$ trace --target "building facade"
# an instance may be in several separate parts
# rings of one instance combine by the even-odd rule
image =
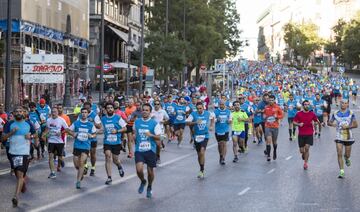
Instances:
[[[13,100],[12,105],[20,103],[25,99],[34,101],[38,99],[45,89],[48,89],[53,100],[58,100],[62,99],[64,92],[64,84],[45,84],[47,83],[35,84],[23,83],[22,77],[23,71],[22,59],[24,54],[64,54],[64,36],[66,28],[66,19],[69,14],[71,18],[71,40],[74,45],[69,49],[70,59],[69,57],[70,64],[71,94],[76,96],[81,79],[81,75],[86,72],[88,49],[89,31],[88,0],[13,0],[11,5],[12,13],[12,36],[11,40],[12,44],[11,55],[13,83],[12,88]],[[7,31],[7,0],[0,0],[0,27],[3,32]],[[4,74],[5,54],[2,54],[0,62],[0,87],[2,92],[0,92],[0,101],[3,102],[4,98]]]
[[[283,27],[290,22],[301,24],[311,22],[318,26],[318,35],[322,38],[326,40],[332,39],[333,35],[332,28],[340,18],[349,21],[360,9],[360,0],[275,0],[273,4],[264,11],[259,17],[257,21],[257,25],[263,32],[265,43],[267,48],[262,48],[266,50],[259,52],[259,58],[261,58],[263,54],[268,53],[273,61],[277,60],[284,62],[288,61],[291,57],[291,53],[288,48],[284,40],[284,36]],[[313,56],[313,58],[325,55],[324,50],[319,50]]]

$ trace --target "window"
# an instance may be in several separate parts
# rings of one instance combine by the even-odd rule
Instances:
[[[119,5],[115,4],[114,11],[114,19],[117,20],[118,20],[119,15],[118,12],[119,14],[118,6]]]
[[[113,10],[114,9],[113,2],[110,0],[109,9],[109,15],[110,17],[114,17]]]
[[[105,9],[105,14],[108,15],[109,13],[109,7],[108,0],[105,0],[104,11]],[[100,11],[101,11],[101,10],[100,9]],[[101,15],[101,12],[100,13]]]
[[[133,40],[136,42],[137,37],[134,33],[133,36]]]

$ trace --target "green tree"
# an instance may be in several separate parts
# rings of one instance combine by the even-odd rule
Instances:
[[[342,48],[344,56],[344,61],[352,66],[353,65],[355,65],[360,64],[360,19],[356,18],[352,20],[348,24],[344,32],[342,44]]]
[[[289,48],[294,50],[294,56],[300,56],[304,59],[303,62],[306,62],[314,51],[320,49],[324,41],[317,35],[318,28],[315,24],[311,23],[299,24],[288,23],[283,27],[284,33],[284,39]]]
[[[235,56],[241,46],[240,35],[241,32],[238,27],[240,18],[236,11],[235,0],[169,0],[169,10],[168,39],[160,38],[165,36],[166,20],[165,22],[166,6],[166,0],[157,0],[153,7],[147,8],[152,15],[147,22],[149,33],[147,36],[151,36],[147,39],[149,49],[145,55],[147,61],[151,62],[156,68],[166,70],[163,76],[178,72],[183,69],[179,62],[182,58],[182,65],[188,63],[188,70],[192,70],[193,68],[197,68],[197,83],[199,80],[199,66],[202,64],[211,65],[216,58],[223,58],[227,56]],[[184,33],[184,24],[183,20],[184,14],[186,20]],[[171,51],[164,51],[164,48]]]
[[[332,27],[332,31],[334,32],[334,39],[330,41],[326,42],[325,46],[324,47],[325,51],[330,54],[330,53],[334,53],[335,56],[338,62],[344,62],[344,56],[342,47],[343,43],[343,38],[346,26],[347,26],[347,24],[343,19],[339,19],[336,25]]]

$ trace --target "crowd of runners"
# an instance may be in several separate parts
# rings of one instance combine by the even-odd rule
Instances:
[[[205,152],[209,139],[215,138],[218,143],[219,165],[226,165],[227,143],[232,142],[233,163],[239,162],[239,154],[247,153],[249,141],[264,146],[265,161],[277,160],[277,141],[282,119],[288,120],[289,141],[297,140],[305,171],[309,168],[309,148],[313,145],[314,137],[320,137],[323,127],[336,127],[336,135],[335,140],[341,179],[345,176],[344,165],[350,166],[351,145],[355,142],[352,131],[357,125],[355,115],[351,108],[357,105],[357,95],[359,88],[357,82],[335,73],[328,75],[315,74],[305,70],[297,70],[283,65],[263,62],[251,62],[247,71],[238,74],[232,98],[226,91],[218,91],[214,97],[208,96],[206,87],[190,85],[177,93],[133,96],[129,97],[108,95],[102,104],[94,104],[91,96],[82,99],[78,116],[72,123],[68,115],[64,113],[62,104],[49,107],[44,99],[21,106],[15,107],[14,111],[0,111],[2,133],[1,138],[2,144],[5,148],[11,169],[17,180],[16,190],[11,202],[15,208],[18,204],[19,194],[26,191],[26,178],[29,162],[37,160],[49,160],[49,179],[55,179],[57,174],[65,165],[64,159],[65,153],[64,148],[69,138],[73,138],[73,161],[76,172],[76,189],[81,189],[81,183],[85,175],[95,176],[97,143],[103,144],[106,174],[105,184],[110,185],[112,181],[112,165],[116,165],[120,178],[126,175],[119,156],[121,152],[126,153],[129,159],[135,158],[137,176],[140,180],[139,193],[143,193],[146,186],[146,197],[152,198],[152,184],[154,180],[154,168],[161,163],[161,150],[166,148],[167,143],[176,142],[179,147],[185,142],[191,142],[198,155],[199,172],[197,177],[202,180],[205,176]],[[184,131],[188,126],[191,137],[185,141]],[[147,169],[147,177],[144,176],[144,164]]]

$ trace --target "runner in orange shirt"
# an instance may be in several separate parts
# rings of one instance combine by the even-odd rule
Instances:
[[[136,111],[137,107],[134,104],[134,100],[131,98],[130,98],[127,106],[125,109],[125,113],[128,118],[128,122],[126,126],[127,128],[126,134],[127,136],[127,144],[129,153],[128,154],[128,158],[132,158],[133,155],[132,150],[132,143],[134,143],[134,138],[132,132],[133,134],[133,128],[134,120],[130,120],[130,118],[133,112]]]
[[[275,96],[270,94],[269,99],[269,104],[265,107],[263,115],[265,122],[265,131],[266,145],[266,149],[264,152],[266,156],[267,154],[267,161],[270,161],[271,159],[270,155],[271,151],[271,144],[273,144],[273,160],[276,160],[277,156],[276,152],[277,148],[277,139],[279,131],[279,127],[281,120],[283,117],[283,112],[281,108],[275,103]]]

